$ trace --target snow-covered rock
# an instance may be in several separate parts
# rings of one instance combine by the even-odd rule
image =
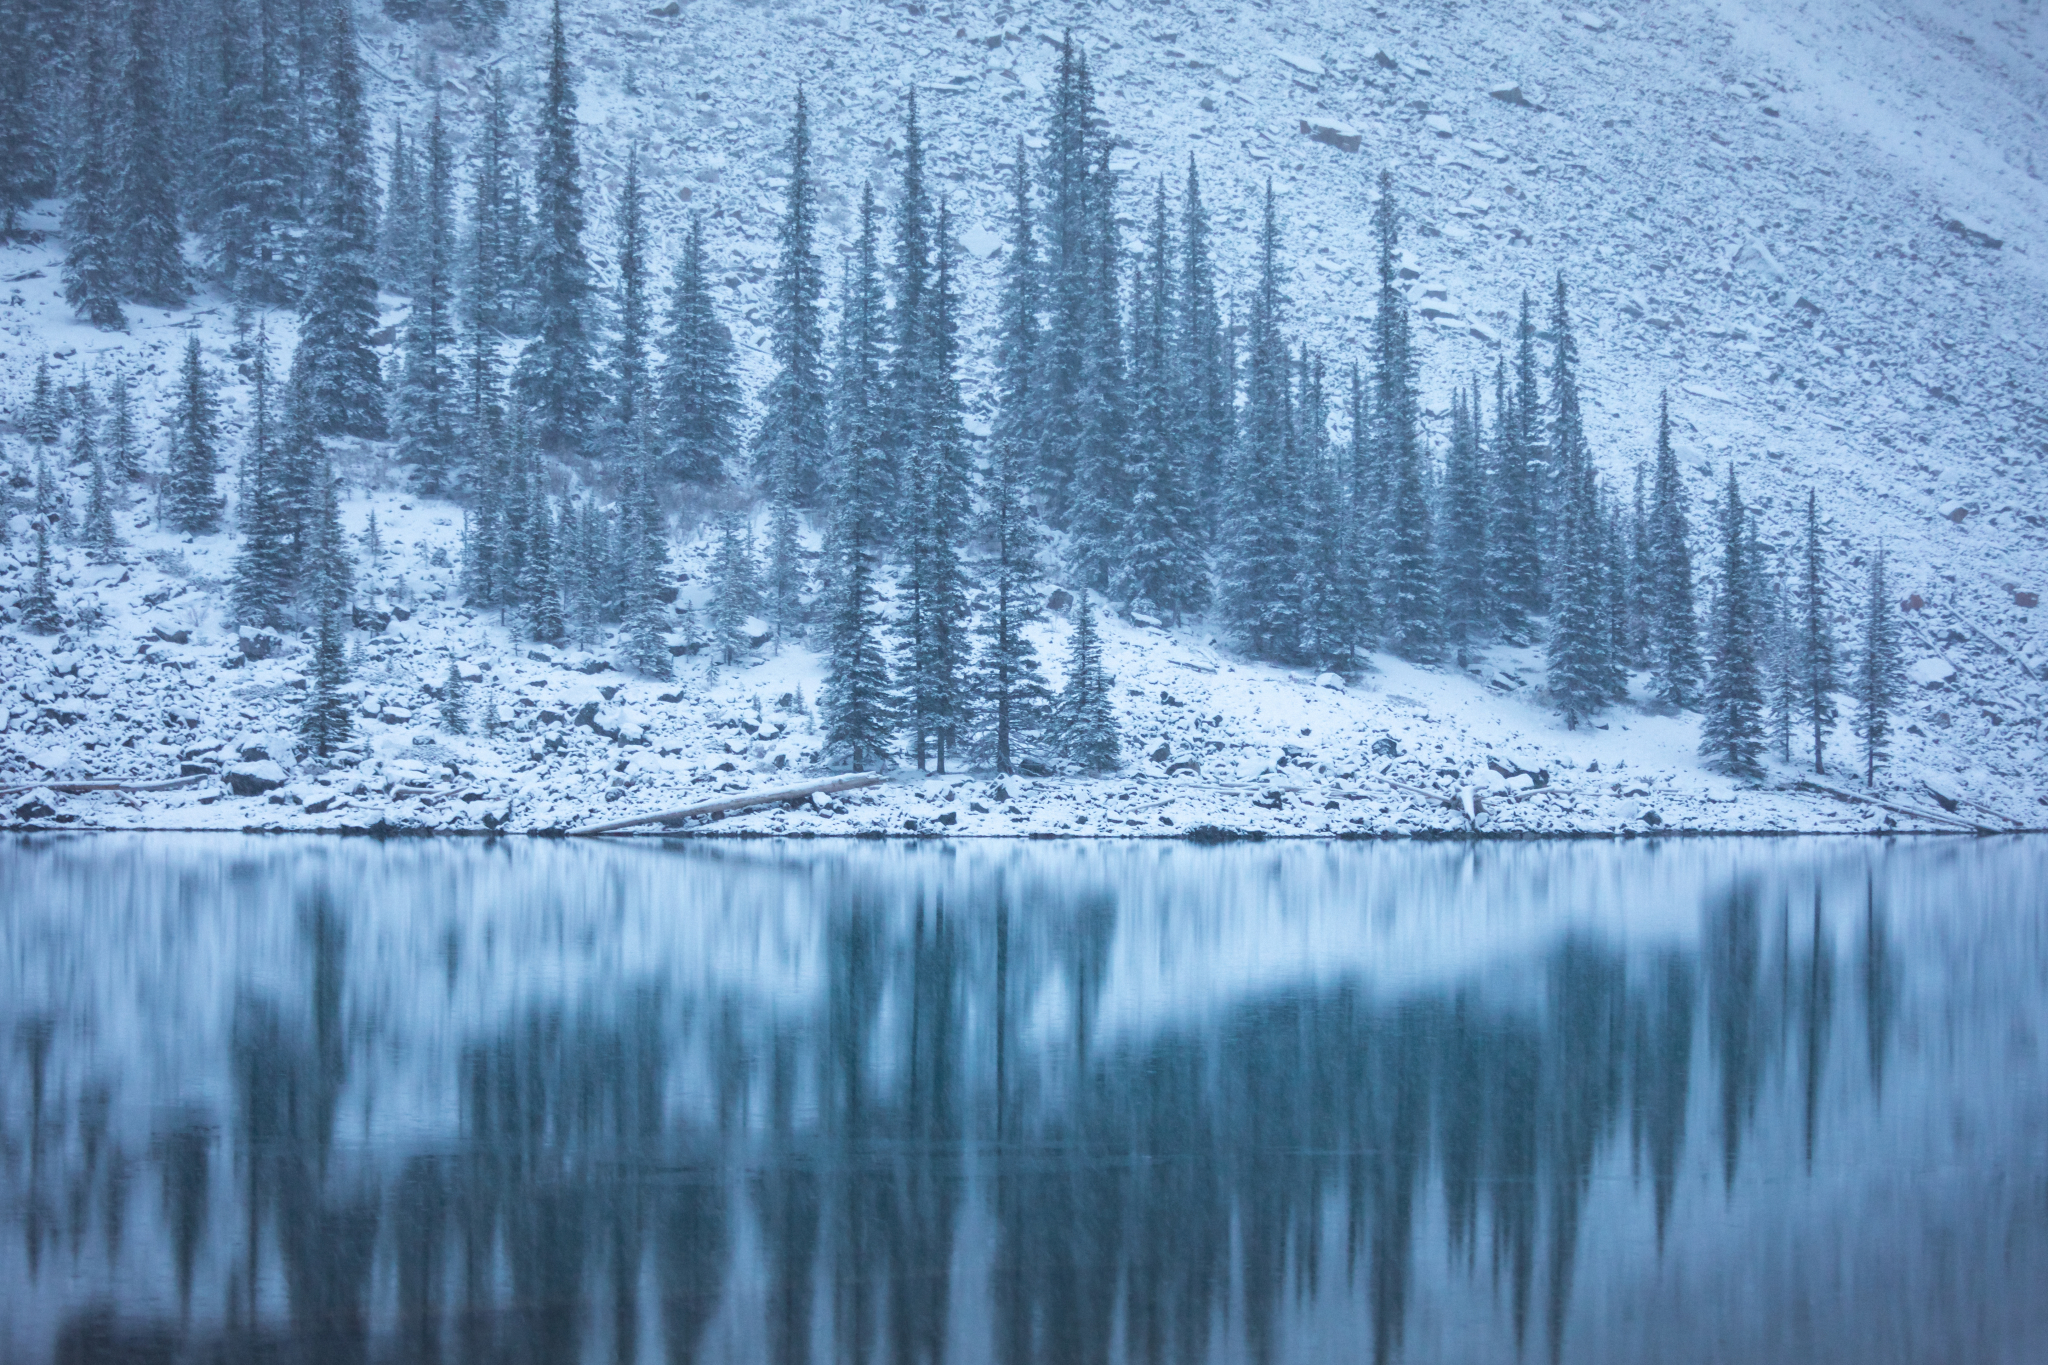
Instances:
[[[226,769],[222,775],[230,790],[237,796],[251,796],[263,794],[286,785],[287,777],[282,767],[274,760],[265,759],[257,761],[237,763]]]

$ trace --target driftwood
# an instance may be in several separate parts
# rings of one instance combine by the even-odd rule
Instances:
[[[136,783],[119,779],[66,782],[46,782],[0,788],[0,797],[19,795],[43,789],[65,794],[78,794],[103,791],[122,793],[140,793],[175,789],[203,781],[215,774],[197,774],[179,778],[147,783]]]
[[[676,810],[589,825],[570,830],[569,834],[579,836],[606,834],[641,825],[678,822],[693,817],[719,814],[758,805],[796,800],[816,794],[829,794],[881,784],[883,777],[876,773],[856,773],[785,788],[734,796],[700,803]]]
[[[2040,681],[2022,657],[2012,649],[1985,631],[1952,605],[1947,603],[1932,603],[1960,623],[1979,639],[2009,659],[2031,680]]]
[[[1839,788],[1803,777],[1795,784],[1798,788],[1817,792],[1846,802],[1865,804],[1916,819],[1952,826],[1978,834],[1990,834],[1999,832],[1958,816],[1938,813],[1894,803],[1865,794]]]

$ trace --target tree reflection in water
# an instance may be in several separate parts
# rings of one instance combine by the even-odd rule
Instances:
[[[1928,1157],[1884,1125],[1887,1107],[1920,1137],[1941,1087],[1892,1055],[1912,1000],[1948,1019],[1944,1071],[1970,1095],[1982,1159],[2041,1109],[2002,1104],[2012,1033],[2041,1019],[2041,855],[2027,845],[1945,850],[1742,845],[1693,854],[1654,850],[781,850],[773,856],[700,849],[322,851],[272,843],[190,850],[76,842],[18,844],[0,856],[43,906],[0,922],[14,966],[4,1127],[6,1359],[371,1362],[606,1361],[1077,1362],[1416,1358],[1747,1358],[1739,1343],[1804,1342],[1812,1358],[1940,1359],[1966,1320],[1984,1345],[2042,1344],[2039,1316],[1982,1308],[2045,1254],[2042,1210],[2013,1212],[1973,1298],[1903,1334],[1861,1321],[1834,1271],[1800,1280],[1797,1314],[1759,1287],[1717,1344],[1685,1333],[1707,1287],[1741,1282],[1755,1249],[1797,1279],[1803,1220],[1840,1239],[1838,1189],[1878,1188]],[[1828,1067],[1838,1014],[1861,1026],[1866,1066]],[[2010,979],[1952,964],[2018,946]],[[1880,1263],[1899,1224],[1839,1254]],[[411,879],[402,906],[379,901],[381,875]],[[154,1168],[162,1197],[139,1199],[133,1175]],[[379,857],[455,865],[383,873]],[[189,935],[160,959],[146,935]],[[1910,1298],[1920,1265],[1889,1272]]]

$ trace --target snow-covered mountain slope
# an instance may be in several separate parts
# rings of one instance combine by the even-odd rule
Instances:
[[[864,178],[890,193],[904,92],[919,90],[930,173],[961,222],[970,308],[985,323],[994,298],[1002,173],[1018,137],[1037,134],[1062,27],[1087,47],[1135,217],[1150,179],[1201,166],[1225,282],[1244,284],[1257,194],[1272,179],[1291,252],[1290,327],[1337,362],[1362,355],[1369,318],[1368,205],[1383,167],[1404,205],[1428,408],[1442,440],[1452,386],[1491,368],[1519,295],[1564,271],[1574,289],[1594,455],[1620,487],[1649,449],[1658,390],[1669,388],[1698,523],[1731,461],[1774,540],[1789,540],[1808,486],[1819,488],[1846,610],[1871,547],[1885,541],[1921,671],[1895,776],[1901,802],[1931,809],[1919,777],[2036,825],[2044,822],[2039,592],[2048,584],[2048,445],[2041,338],[2048,335],[2048,196],[2034,159],[2048,93],[2048,16],[2025,2],[1684,3],[1622,11],[1516,3],[1265,7],[1216,3],[894,7],[691,2],[674,6],[578,4],[569,15],[593,208],[609,200],[631,141],[642,146],[657,237],[673,243],[686,207],[705,211],[728,310],[757,383],[786,116],[800,78],[811,95],[831,252]],[[1618,708],[1596,732],[1567,733],[1538,695],[1540,658],[1499,650],[1472,676],[1391,662],[1343,692],[1235,658],[1201,626],[1167,634],[1114,623],[1106,631],[1134,771],[1159,747],[1203,759],[1201,775],[1095,784],[1034,780],[994,799],[987,782],[911,784],[848,800],[845,816],[745,816],[738,827],[890,828],[960,810],[954,832],[1082,828],[1076,814],[1149,805],[1133,832],[1208,823],[1283,831],[1466,827],[1466,818],[1372,783],[1374,739],[1396,737],[1410,786],[1456,791],[1493,756],[1552,774],[1556,794],[1496,805],[1496,828],[1612,829],[1657,813],[1667,828],[1869,827],[1885,815],[1808,796],[1737,794],[1697,767],[1695,721]],[[464,612],[434,550],[454,548],[457,508],[405,498],[380,449],[344,452],[353,530],[373,506],[394,547],[382,586],[418,595],[413,618],[378,636],[358,676],[375,711],[368,757],[323,792],[365,790],[325,816],[195,793],[43,802],[92,822],[477,824],[485,809],[521,828],[575,823],[578,811],[660,809],[762,765],[804,766],[814,745],[794,698],[816,701],[816,659],[802,650],[664,687],[537,663],[501,628]],[[100,596],[109,626],[75,642],[78,674],[51,674],[47,639],[0,642],[9,723],[0,760],[20,781],[166,771],[182,752],[255,734],[280,755],[296,702],[289,656],[221,671],[232,637],[219,611],[230,541],[178,545],[126,520],[129,581],[76,562],[59,577],[71,597]],[[77,326],[56,296],[60,239],[0,252],[0,387],[17,421],[37,358],[56,351],[59,379],[98,374],[115,353],[143,363],[144,412],[160,409],[188,326],[219,362],[230,309],[205,295],[182,313],[140,310],[126,338]],[[422,115],[434,89],[463,118],[489,65],[529,98],[538,87],[545,7],[519,0],[493,47],[462,53],[367,6],[361,23],[379,118]],[[627,746],[574,723],[485,741],[434,737],[422,722],[450,655],[486,664],[504,714],[579,713],[585,687],[621,685],[651,744]],[[376,794],[410,763],[448,757],[481,799],[429,807]],[[760,696],[771,724],[786,692],[785,738],[717,756]],[[1277,797],[1211,787],[1269,766],[1309,789]],[[191,645],[156,644],[139,660],[135,638],[157,626],[191,631]],[[1041,645],[1056,665],[1068,625],[1056,616]],[[590,246],[607,255],[608,216],[598,208]]]

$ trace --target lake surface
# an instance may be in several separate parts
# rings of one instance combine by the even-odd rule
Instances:
[[[1024,1362],[2040,1362],[2048,1350],[2048,841],[1694,841],[1466,846],[504,842],[95,836],[12,839],[0,854],[0,1361]]]

